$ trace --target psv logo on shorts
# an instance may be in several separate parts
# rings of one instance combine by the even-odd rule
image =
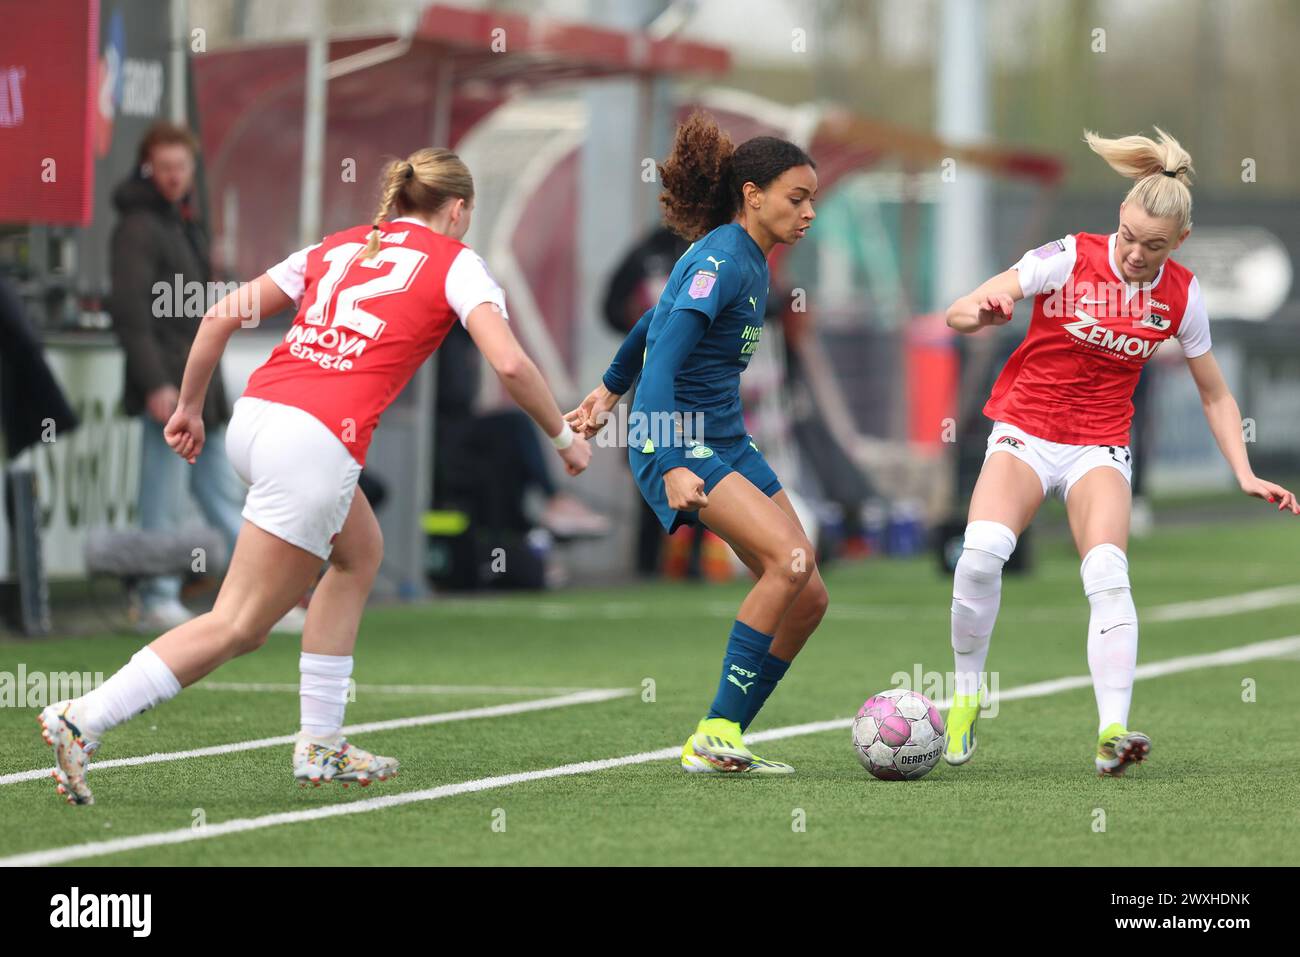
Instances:
[[[1024,443],[1019,439],[1013,436],[1005,435],[996,440],[995,445],[1005,444],[1015,449],[1024,449]]]

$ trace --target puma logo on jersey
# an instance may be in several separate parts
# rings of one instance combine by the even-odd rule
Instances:
[[[721,265],[727,261],[725,260],[718,260],[711,256],[705,258],[710,262],[714,264],[715,268],[720,268]]]
[[[1139,337],[1123,333],[1118,333],[1101,325],[1100,320],[1076,309],[1077,320],[1063,325],[1064,329],[1077,339],[1124,356],[1149,358],[1160,344],[1158,341],[1147,341]]]

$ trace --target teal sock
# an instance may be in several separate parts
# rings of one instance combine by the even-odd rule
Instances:
[[[742,731],[746,730],[752,722],[781,679],[786,675],[791,663],[777,657],[769,652],[762,660],[754,687],[750,690],[747,711],[741,725]]]
[[[722,673],[717,693],[708,714],[708,718],[722,718],[741,723],[749,710],[749,705],[756,693],[755,687],[758,683],[761,664],[774,637],[762,633],[737,619],[733,624],[724,658]]]

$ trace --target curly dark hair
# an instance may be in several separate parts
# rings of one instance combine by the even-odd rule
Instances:
[[[729,137],[709,114],[697,110],[677,129],[670,156],[658,168],[663,188],[659,198],[663,211],[663,222],[670,230],[687,240],[694,241],[712,230],[733,220],[743,201],[743,185],[750,181],[760,188],[765,188],[788,169],[802,165],[817,166],[800,147],[783,139],[767,136],[754,137],[735,147]]]

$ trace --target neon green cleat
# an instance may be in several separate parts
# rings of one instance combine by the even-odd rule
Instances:
[[[722,718],[705,718],[700,721],[691,742],[695,754],[717,769],[724,772],[745,771],[754,760],[754,756],[745,745],[738,723]]]
[[[978,693],[973,695],[955,695],[945,722],[947,740],[943,757],[949,765],[960,765],[969,761],[976,750],[975,724],[979,715],[980,703]]]
[[[719,773],[719,769],[695,752],[695,735],[691,735],[683,746],[681,757],[681,766],[687,773]],[[793,767],[786,763],[764,759],[755,755],[744,773],[753,774],[781,775],[794,773]]]
[[[1152,744],[1148,736],[1140,732],[1130,732],[1117,723],[1112,723],[1100,733],[1096,757],[1096,769],[1101,776],[1121,776],[1130,765],[1141,763],[1149,756]]]

